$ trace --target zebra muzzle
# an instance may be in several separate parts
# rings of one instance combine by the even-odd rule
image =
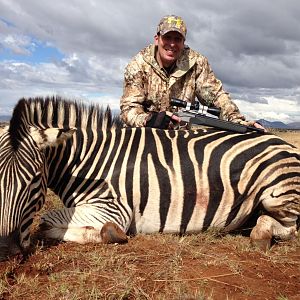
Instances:
[[[0,261],[2,261],[6,260],[11,257],[17,256],[22,259],[25,252],[21,247],[19,241],[19,235],[16,230],[9,235],[7,236],[1,236],[0,239]]]

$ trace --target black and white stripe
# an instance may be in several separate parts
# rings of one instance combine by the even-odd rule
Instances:
[[[39,99],[20,100],[15,109],[9,131],[1,137],[0,166],[1,194],[0,217],[7,213],[10,217],[2,218],[0,232],[3,237],[17,229],[23,233],[30,222],[24,215],[31,216],[30,212],[39,209],[43,202],[46,187],[52,189],[62,200],[66,208],[59,211],[50,212],[44,216],[43,221],[52,230],[49,236],[69,240],[74,238],[68,236],[68,228],[93,227],[98,230],[106,221],[112,221],[125,231],[150,233],[151,232],[171,232],[178,233],[195,232],[212,227],[222,228],[229,231],[239,228],[260,205],[272,216],[285,226],[294,228],[300,212],[300,159],[299,150],[272,134],[261,134],[253,132],[241,134],[211,129],[191,131],[169,131],[147,128],[123,128],[117,119],[112,118],[110,111],[104,112],[96,106],[85,106],[79,103],[47,98]],[[59,143],[51,144],[45,131],[50,128],[56,128],[60,130],[56,138],[75,127],[75,134]],[[38,146],[38,141],[44,141],[49,146]],[[56,233],[55,228],[64,229],[64,232]],[[15,164],[9,164],[13,157]],[[40,137],[33,136],[33,132]]]

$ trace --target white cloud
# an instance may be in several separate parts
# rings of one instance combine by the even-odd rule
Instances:
[[[32,43],[30,38],[26,36],[22,35],[14,35],[10,34],[5,36],[4,35],[0,35],[0,45],[4,48],[11,50],[14,53],[20,55],[28,55],[33,51],[35,47],[34,43]]]
[[[245,112],[246,116],[250,119],[258,120],[259,119],[265,119],[271,121],[277,121],[279,120],[283,122],[288,123],[295,122],[299,120],[300,110],[300,106],[296,101],[292,100],[282,99],[271,96],[264,99],[268,102],[262,103],[255,103],[255,104],[238,99],[235,101],[240,108],[243,113]]]

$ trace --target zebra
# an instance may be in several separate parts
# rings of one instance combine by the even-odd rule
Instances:
[[[291,239],[297,235],[297,223],[300,213],[300,154],[298,149],[272,134],[251,132],[243,134],[209,128],[193,130],[163,130],[151,128],[134,128],[124,127],[118,117],[113,116],[110,108],[57,97],[21,98],[14,109],[9,127],[0,137],[0,259],[4,260],[9,256],[26,253],[30,246],[30,232],[34,216],[44,205],[47,189],[51,189],[63,202],[64,208],[46,212],[41,218],[39,230],[45,238],[82,243],[126,243],[129,235],[154,232],[183,234],[200,232],[209,228],[217,228],[227,233],[238,229],[258,211],[262,212],[250,234],[250,241],[265,250],[270,247],[272,238]]]

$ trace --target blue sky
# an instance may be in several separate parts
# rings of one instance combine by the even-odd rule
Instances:
[[[41,42],[32,38],[31,40],[32,44],[27,47],[23,49],[29,53],[25,54],[19,54],[15,53],[12,49],[8,48],[3,48],[0,53],[0,61],[17,61],[26,63],[31,64],[36,64],[46,62],[61,61],[65,57],[63,53],[61,53],[58,49],[54,47]]]
[[[217,77],[222,80],[225,89],[229,92],[241,111],[249,119],[265,118],[271,121],[300,122],[300,31],[295,29],[300,27],[300,6],[297,0],[255,0],[246,2],[238,0],[223,0],[221,5],[219,0],[191,0],[183,6],[180,0],[155,0],[151,1],[133,0],[96,1],[92,0],[54,0],[50,3],[32,0],[0,0],[0,114],[9,114],[20,97],[43,96],[56,94],[72,99],[81,99],[87,102],[95,102],[110,106],[115,109],[119,107],[119,100],[122,94],[123,71],[126,65],[138,51],[152,42],[157,24],[163,15],[173,13],[183,17],[188,26],[187,44],[207,57]]]

